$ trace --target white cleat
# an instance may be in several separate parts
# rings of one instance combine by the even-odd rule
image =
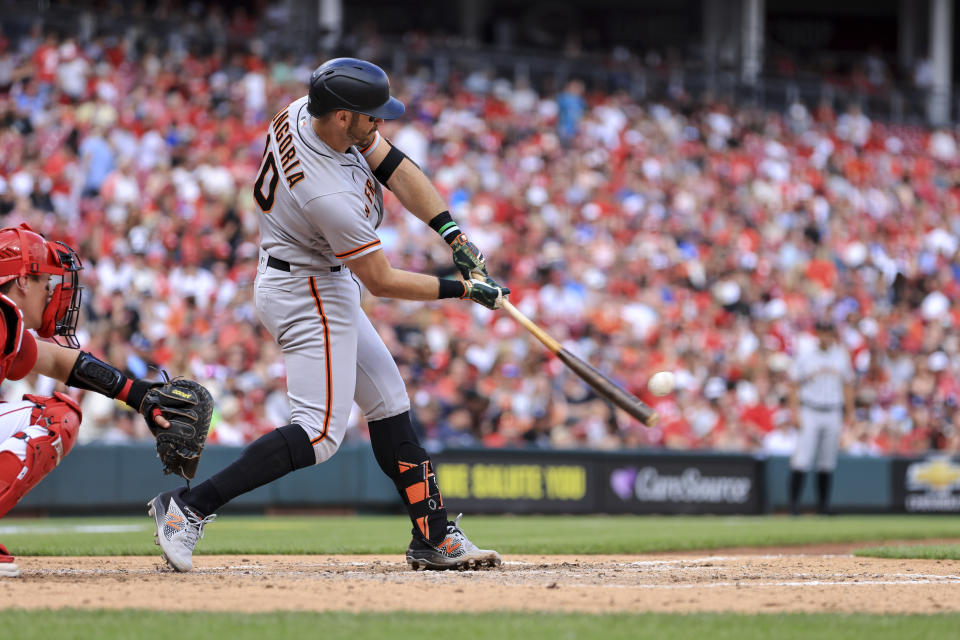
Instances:
[[[159,495],[147,503],[149,515],[153,516],[156,524],[155,543],[161,547],[163,558],[170,567],[180,572],[187,572],[193,569],[192,557],[193,551],[199,539],[203,537],[203,529],[206,524],[216,519],[215,513],[202,519],[178,497],[186,489],[178,489]]]
[[[14,578],[20,576],[20,570],[13,557],[1,543],[0,546],[0,578]]]

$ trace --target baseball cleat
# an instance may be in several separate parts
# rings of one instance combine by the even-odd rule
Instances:
[[[149,515],[153,516],[156,524],[155,543],[161,547],[163,558],[171,568],[181,572],[187,572],[193,569],[192,554],[199,539],[203,537],[203,527],[217,518],[215,514],[201,518],[179,498],[184,491],[185,487],[158,495],[147,504]]]
[[[461,512],[453,523],[447,522],[447,536],[437,546],[424,539],[415,531],[406,553],[406,560],[413,570],[425,569],[432,570],[446,570],[455,569],[459,570],[480,569],[487,567],[499,567],[502,561],[499,553],[493,550],[480,549],[467,538],[458,525],[463,514]]]
[[[0,545],[0,577],[18,577],[20,574],[20,570],[15,562],[13,557],[1,543]]]

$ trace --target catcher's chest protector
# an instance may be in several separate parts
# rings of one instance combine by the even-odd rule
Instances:
[[[0,453],[0,519],[45,476],[56,467],[74,446],[81,421],[81,411],[76,402],[68,396],[56,391],[53,397],[25,395],[23,399],[32,402],[36,405],[31,415],[30,426],[12,436],[8,442],[12,445],[9,449]]]

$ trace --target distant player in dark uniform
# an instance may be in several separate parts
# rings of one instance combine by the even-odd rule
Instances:
[[[830,496],[833,474],[836,469],[840,437],[845,417],[853,416],[853,372],[849,353],[838,340],[834,325],[829,320],[821,320],[816,323],[817,346],[796,355],[791,372],[793,383],[790,402],[793,414],[798,419],[800,432],[796,448],[792,457],[789,489],[791,512],[797,515],[805,476],[815,465],[817,472],[817,513],[826,514],[830,512]]]

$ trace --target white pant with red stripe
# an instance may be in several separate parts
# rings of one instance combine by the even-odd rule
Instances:
[[[353,401],[357,403],[368,421],[383,419],[408,411],[410,407],[405,385],[393,357],[361,307],[361,287],[348,268],[308,276],[296,275],[267,266],[265,260],[260,260],[254,291],[256,308],[260,320],[279,344],[285,357],[288,393],[291,407],[291,422],[301,425],[305,429],[313,444],[318,464],[327,460],[337,451],[345,433]]]
[[[21,402],[0,403],[0,499],[0,517],[4,516],[18,501],[59,464],[74,446],[82,417],[77,403],[67,395],[56,392],[51,397],[27,395]]]
[[[14,434],[22,431],[31,437],[45,435],[48,430],[44,427],[30,425],[31,414],[36,405],[31,401],[0,402],[0,452],[9,451],[14,453],[21,461],[25,459],[26,451],[26,440],[19,438],[12,438]]]

